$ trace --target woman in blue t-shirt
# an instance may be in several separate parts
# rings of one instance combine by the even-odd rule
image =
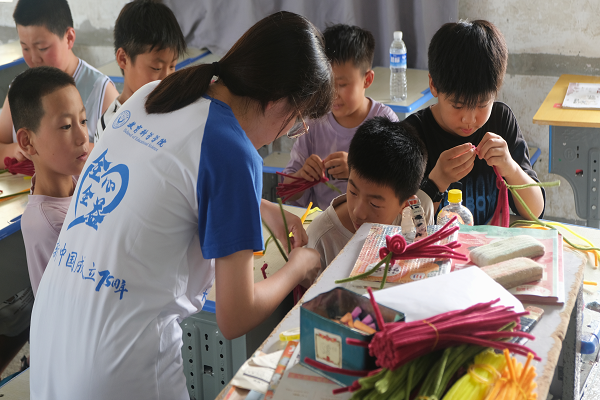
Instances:
[[[284,244],[287,236],[278,205],[262,200],[262,161],[256,150],[281,136],[297,137],[306,132],[305,119],[316,119],[329,112],[333,97],[332,73],[319,31],[304,17],[288,12],[278,12],[258,22],[243,35],[219,62],[182,69],[160,82],[148,83],[123,104],[107,130],[112,130],[92,151],[80,177],[56,247],[37,292],[31,324],[31,354],[35,362],[31,370],[31,398],[90,399],[127,398],[160,399],[188,399],[182,365],[180,320],[202,308],[214,280],[216,288],[216,315],[220,332],[229,339],[241,336],[268,317],[297,284],[310,285],[320,270],[319,253],[302,247],[308,240],[299,218],[287,213],[288,226],[295,236],[289,260],[281,270],[262,281],[254,284],[253,251],[263,249],[262,218]]]

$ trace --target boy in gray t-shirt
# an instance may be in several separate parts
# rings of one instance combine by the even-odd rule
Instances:
[[[375,43],[372,33],[356,26],[342,25],[335,25],[326,29],[324,34],[326,53],[331,62],[335,79],[336,97],[331,111],[325,118],[308,122],[309,130],[307,134],[297,139],[291,151],[291,159],[283,173],[304,178],[309,181],[319,180],[325,174],[342,193],[346,193],[348,174],[348,165],[347,161],[349,144],[357,129],[363,122],[378,116],[385,116],[392,121],[398,121],[397,115],[387,106],[365,96],[365,90],[373,83],[374,77],[372,65]],[[324,185],[318,185],[292,197],[290,203],[304,207],[310,202],[324,210],[338,194]],[[288,178],[283,180],[287,184],[292,178]]]

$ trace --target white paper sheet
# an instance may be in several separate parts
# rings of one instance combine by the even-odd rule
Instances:
[[[477,267],[471,267],[456,272],[409,283],[374,292],[375,300],[380,304],[404,313],[406,322],[424,319],[450,311],[464,309],[478,303],[487,302],[499,298],[497,305],[513,306],[516,313],[524,310],[521,302],[505,289]]]

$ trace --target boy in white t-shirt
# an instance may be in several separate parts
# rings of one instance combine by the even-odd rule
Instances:
[[[424,144],[418,137],[414,128],[404,122],[393,122],[384,117],[375,117],[359,126],[350,144],[348,154],[349,179],[347,193],[334,199],[329,207],[308,226],[307,233],[309,238],[307,247],[316,249],[320,254],[322,271],[326,268],[352,237],[363,223],[377,223],[391,225],[401,225],[402,211],[410,197],[416,194],[425,210],[424,216],[426,225],[433,225],[433,204],[427,195],[419,189],[427,161],[427,154]]]
[[[33,291],[35,295],[43,273],[54,249],[76,185],[76,180],[72,177],[80,174],[89,152],[89,140],[85,108],[72,77],[57,68],[49,67],[40,67],[27,70],[15,78],[8,92],[19,147],[33,161],[36,172],[32,180],[32,187],[28,203],[21,220],[21,226],[26,252],[29,273]]]
[[[115,23],[114,34],[114,43],[116,60],[124,76],[124,86],[123,91],[106,110],[104,114],[98,119],[94,142],[98,142],[109,122],[124,102],[141,87],[150,82],[163,79],[174,72],[179,55],[186,51],[186,43],[178,23],[172,11],[165,5],[152,0],[134,0],[123,7]]]
[[[325,174],[342,193],[346,193],[348,174],[347,153],[351,141],[358,127],[366,121],[376,116],[385,116],[392,121],[397,121],[398,117],[389,107],[365,96],[365,90],[373,83],[374,75],[372,67],[375,45],[375,40],[371,33],[358,27],[339,24],[327,28],[324,32],[326,54],[331,62],[335,81],[336,95],[331,112],[321,119],[308,122],[309,130],[307,134],[297,139],[291,151],[291,159],[283,173],[303,178],[309,181],[319,180]],[[310,202],[324,210],[338,194],[325,185],[319,184],[310,189],[295,195],[290,200],[291,204],[306,207]],[[285,178],[284,183],[291,182],[291,178]]]

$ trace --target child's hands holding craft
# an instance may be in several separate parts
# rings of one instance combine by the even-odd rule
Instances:
[[[475,150],[470,143],[466,143],[442,152],[435,165],[429,175],[429,179],[435,183],[441,192],[445,191],[451,183],[458,181],[467,175],[473,168],[476,155]]]
[[[509,151],[506,141],[500,136],[491,132],[487,132],[482,139],[477,147],[476,151],[479,158],[485,160],[489,166],[495,166],[503,177],[512,177],[520,167],[513,159]]]
[[[319,156],[315,154],[313,154],[307,158],[302,168],[294,175],[299,176],[303,178],[308,181],[320,180],[324,174],[325,168],[323,162]]]
[[[323,161],[324,165],[328,172],[333,178],[338,179],[348,179],[349,175],[349,171],[347,159],[348,159],[348,153],[343,151],[338,151],[340,152],[335,152],[326,157]]]

